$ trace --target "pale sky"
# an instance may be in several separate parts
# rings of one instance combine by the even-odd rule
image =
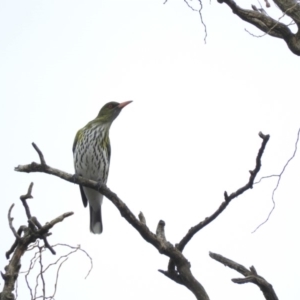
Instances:
[[[13,171],[17,165],[39,160],[30,143],[35,142],[43,152],[48,165],[74,174],[72,148],[75,132],[96,116],[103,105],[110,101],[135,100],[124,109],[111,128],[112,157],[108,184],[137,216],[142,210],[151,230],[155,231],[159,219],[166,221],[166,237],[172,243],[178,243],[189,228],[213,213],[222,202],[224,190],[231,193],[247,182],[261,143],[258,132],[272,135],[263,158],[262,175],[277,174],[292,154],[300,122],[299,115],[299,58],[290,52],[283,41],[271,37],[256,38],[249,35],[244,29],[260,35],[258,30],[237,18],[226,5],[204,2],[203,16],[208,32],[207,44],[203,43],[204,31],[197,13],[193,13],[181,0],[158,1],[140,0],[91,1],[41,0],[14,1],[2,0],[0,4],[0,80],[2,155],[2,182],[0,264],[2,272],[7,262],[4,255],[14,240],[7,221],[7,209],[15,202],[13,213],[16,228],[28,222],[18,196],[26,193],[29,183],[34,182],[33,199],[29,201],[32,212],[42,224],[70,210],[75,215],[53,228],[49,243],[80,244],[93,258],[94,267],[89,277],[84,279],[89,267],[89,260],[80,252],[69,259],[61,270],[56,299],[185,299],[195,299],[191,292],[156,271],[167,268],[168,260],[142,238],[121,216],[109,200],[104,199],[103,208],[104,231],[101,236],[89,233],[89,211],[83,207],[78,187],[46,174],[23,174]],[[255,233],[251,233],[267,216],[272,206],[271,195],[277,179],[266,181],[232,202],[219,218],[203,230],[189,243],[184,252],[191,264],[193,273],[205,288],[211,299],[264,299],[258,287],[250,284],[238,286],[230,280],[241,275],[208,257],[208,251],[216,252],[249,267],[254,264],[259,274],[270,282],[281,299],[299,299],[300,291],[298,277],[300,245],[297,241],[299,234],[299,154],[287,169],[275,197],[276,208],[268,223]],[[31,299],[21,275],[19,285],[19,299]],[[47,289],[51,295],[55,275],[49,273]],[[60,253],[58,249],[57,257],[47,256],[44,263],[56,260]],[[24,269],[31,256],[29,252],[22,262]],[[242,0],[240,4],[249,9],[252,3]]]

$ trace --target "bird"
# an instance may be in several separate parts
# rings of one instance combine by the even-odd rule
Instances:
[[[121,103],[113,102],[106,103],[100,110],[96,118],[91,121],[76,133],[73,145],[73,155],[75,171],[75,176],[81,176],[85,178],[106,184],[108,177],[111,153],[111,148],[109,136],[109,130],[113,122],[120,113],[123,108],[133,101],[126,101]],[[89,203],[90,217],[90,231],[94,234],[101,234],[103,230],[101,207],[103,199],[103,195],[99,192],[90,188],[79,185],[82,200],[85,208]]]

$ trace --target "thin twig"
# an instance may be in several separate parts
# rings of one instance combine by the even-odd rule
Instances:
[[[202,0],[198,0],[200,7],[198,10],[194,8],[194,7],[189,4],[188,0],[184,0],[185,3],[191,10],[199,13],[200,20],[204,28],[205,34],[204,38],[204,42],[206,43],[207,35],[207,28],[205,23],[204,22],[202,14],[203,5],[202,4]]]
[[[73,252],[79,251],[78,250],[82,252],[89,258],[90,262],[90,268],[86,276],[85,275],[85,280],[88,277],[93,268],[93,261],[91,257],[86,251],[87,250],[82,249],[80,245],[79,245],[76,247],[66,244],[61,243],[57,243],[59,244],[53,245],[53,248],[59,246],[63,246],[68,247],[72,249],[76,249],[77,250]]]
[[[58,282],[59,274],[60,270],[62,266],[69,258],[70,257],[66,257],[60,264],[57,271],[56,276],[55,284],[54,286],[54,290],[53,294],[51,298],[54,298],[55,294],[56,294]]]
[[[39,247],[39,251],[40,253],[39,258],[40,270],[39,274],[41,278],[42,282],[42,286],[43,300],[45,300],[46,294],[45,287],[45,283],[43,267],[42,256],[42,251],[43,247]]]
[[[300,133],[300,127],[297,134],[296,143],[295,141],[294,151],[292,155],[288,160],[283,167],[282,171],[277,175],[270,175],[261,177],[258,181],[253,184],[257,184],[259,183],[263,180],[268,178],[277,177],[278,179],[275,187],[272,192],[272,196],[271,198],[273,206],[266,219],[255,228],[252,232],[253,233],[254,233],[263,225],[268,221],[272,214],[274,210],[276,205],[275,202],[275,193],[279,186],[282,176],[290,162],[293,160],[297,152],[298,145]]]

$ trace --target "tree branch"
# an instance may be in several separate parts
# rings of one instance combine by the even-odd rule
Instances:
[[[190,229],[180,242],[177,247],[181,251],[183,251],[185,247],[195,234],[210,223],[220,215],[227,207],[231,201],[239,196],[248,190],[253,188],[254,181],[261,167],[261,160],[267,143],[270,137],[269,135],[265,135],[261,133],[259,133],[260,138],[262,139],[262,143],[257,155],[256,159],[256,163],[255,167],[253,171],[249,171],[250,173],[250,177],[247,183],[242,187],[232,193],[228,196],[227,192],[225,190],[224,195],[225,201],[221,203],[220,207],[210,216],[206,218],[195,226]]]
[[[17,232],[14,228],[12,224],[12,219],[11,214],[14,203],[9,210],[8,217],[9,225],[16,239],[14,243],[10,249],[6,253],[7,260],[12,253],[13,255],[9,263],[5,268],[5,274],[1,273],[2,277],[4,280],[4,286],[2,292],[0,295],[0,300],[10,300],[15,299],[13,292],[14,290],[15,283],[18,277],[21,266],[21,258],[27,250],[30,244],[34,243],[37,239],[42,239],[47,242],[45,242],[45,246],[53,253],[54,251],[46,240],[46,236],[50,234],[49,229],[53,227],[57,223],[61,221],[65,218],[73,214],[74,213],[67,213],[53,220],[40,228],[34,226],[35,222],[30,222],[29,227],[21,226]],[[31,215],[29,207],[26,202],[26,199],[32,198],[31,193],[33,184],[31,183],[29,187],[28,191],[26,195],[20,197],[25,209],[26,215],[31,217],[28,222],[34,218]]]
[[[300,35],[299,31],[295,34],[290,30],[288,26],[280,22],[261,12],[256,10],[252,10],[244,9],[238,6],[234,0],[218,0],[219,3],[224,3],[228,5],[232,10],[232,12],[238,16],[243,20],[253,25],[267,34],[274,37],[279,38],[284,40],[291,51],[296,55],[300,56]],[[282,9],[283,13],[291,17],[296,23],[299,28],[300,13],[300,9],[299,4],[292,0],[276,0],[275,3]],[[285,4],[289,2],[289,5]]]
[[[20,165],[14,169],[19,172],[28,172],[26,173],[38,172],[50,174],[70,182],[88,187],[98,191],[108,199],[116,206],[120,213],[140,234],[144,239],[151,244],[161,253],[169,257],[172,267],[169,266],[168,271],[158,270],[163,274],[174,281],[187,287],[195,295],[198,300],[208,300],[209,298],[204,288],[194,277],[192,273],[190,264],[182,253],[182,251],[186,245],[197,232],[211,222],[227,207],[231,200],[237,197],[249,189],[253,187],[254,180],[261,167],[261,158],[267,143],[269,139],[269,135],[264,135],[260,132],[259,136],[263,139],[262,145],[258,153],[256,160],[256,165],[254,170],[250,172],[250,178],[247,184],[228,196],[225,191],[225,200],[214,214],[204,220],[194,227],[193,226],[179,244],[174,247],[171,243],[167,241],[164,230],[165,222],[161,220],[158,224],[156,234],[150,231],[146,224],[146,220],[142,213],[139,214],[139,219],[134,215],[122,200],[103,183],[86,179],[80,176],[75,176],[49,166],[44,163],[41,158],[43,154],[34,143],[34,149],[38,152],[41,162],[40,164],[33,162],[27,165]],[[52,227],[50,222],[44,226],[46,231]],[[58,221],[52,220],[55,225]]]
[[[272,196],[271,198],[273,206],[270,211],[266,219],[255,228],[252,233],[256,232],[256,231],[268,221],[275,208],[275,194],[278,188],[281,181],[282,177],[285,172],[285,171],[289,164],[294,158],[298,150],[298,145],[300,134],[300,129],[299,127],[297,134],[296,142],[295,143],[294,150],[292,155],[287,161],[284,165],[280,173],[261,177],[257,182],[254,182],[254,184],[257,184],[261,182],[262,180],[274,177],[277,177],[277,181],[275,187],[272,192]]]
[[[151,232],[144,222],[144,219],[138,220],[122,200],[105,185],[105,184],[86,179],[80,176],[75,176],[49,166],[45,164],[39,164],[34,162],[28,165],[22,165],[15,168],[16,171],[29,173],[34,172],[39,172],[53,175],[70,182],[78,184],[91,188],[100,192],[115,205],[121,214],[140,234],[145,240],[151,244],[162,254],[167,256],[173,260],[177,268],[178,275],[183,285],[185,285],[195,296],[199,300],[210,300],[203,286],[196,280],[191,271],[190,264],[180,251],[169,242],[166,240],[163,228],[165,223],[161,220],[158,226],[158,230],[157,235]],[[49,227],[51,222],[45,225]]]
[[[221,255],[215,253],[209,252],[210,257],[219,262],[230,268],[235,270],[244,276],[246,278],[241,278],[233,279],[231,280],[235,283],[242,284],[251,282],[252,283],[256,284],[261,290],[266,300],[278,300],[278,298],[271,284],[267,282],[264,278],[258,275],[257,272],[253,266],[249,270],[242,265],[235,262]]]
[[[298,29],[299,29],[300,21],[300,4],[296,1],[298,0],[274,0],[274,2],[281,10],[283,12],[291,18],[292,18],[294,22],[298,25]]]
[[[270,137],[269,135],[265,135],[260,132],[258,136],[262,139],[262,143],[257,155],[256,159],[256,163],[255,167],[253,171],[249,171],[250,173],[250,177],[247,183],[236,191],[232,193],[228,196],[227,192],[225,190],[224,195],[225,201],[221,203],[219,207],[211,216],[207,217],[202,221],[196,225],[190,228],[186,235],[182,239],[176,246],[178,250],[183,251],[185,247],[192,238],[197,233],[202,229],[209,224],[219,216],[227,207],[232,200],[236,198],[242,194],[246,191],[253,188],[254,181],[261,167],[261,159],[268,141]],[[169,261],[168,270],[170,273],[174,273],[175,267],[174,262],[171,260]]]

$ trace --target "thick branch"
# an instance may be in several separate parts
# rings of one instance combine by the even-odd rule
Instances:
[[[218,0],[219,3],[225,3],[231,8],[233,13],[237,15],[243,20],[253,25],[267,34],[274,37],[282,39],[285,41],[291,51],[295,54],[299,56],[300,54],[300,33],[293,34],[288,26],[258,11],[244,9],[238,6],[234,0]],[[299,5],[298,3],[296,7],[294,4],[295,9],[289,6],[290,10],[282,10],[288,15],[295,19],[296,24],[298,22],[300,17]],[[286,0],[277,0],[276,2],[286,2]],[[288,2],[295,2],[292,0],[288,0]],[[297,13],[295,11],[297,7]]]
[[[230,268],[235,270],[244,276],[246,278],[231,279],[235,283],[242,284],[251,282],[252,283],[256,284],[261,290],[266,300],[278,300],[278,298],[271,284],[267,282],[264,278],[258,275],[254,267],[250,267],[250,271],[242,265],[235,262],[221,255],[215,253],[209,252],[210,257],[219,262]]]
[[[67,181],[89,187],[100,192],[115,205],[121,214],[140,234],[145,240],[151,244],[161,253],[173,260],[177,268],[177,275],[182,283],[184,285],[193,293],[198,300],[210,300],[204,288],[194,277],[190,269],[190,264],[179,250],[166,240],[163,229],[164,223],[160,221],[158,228],[158,233],[156,234],[152,233],[145,224],[145,219],[141,217],[141,221],[136,218],[123,201],[104,184],[83,178],[79,176],[74,176],[54,168],[42,163],[40,164],[33,162],[32,164],[19,166],[15,168],[16,171],[29,173],[34,172],[38,172],[50,174],[58,177]],[[38,155],[41,156],[41,151]],[[166,276],[167,272],[164,273]]]

